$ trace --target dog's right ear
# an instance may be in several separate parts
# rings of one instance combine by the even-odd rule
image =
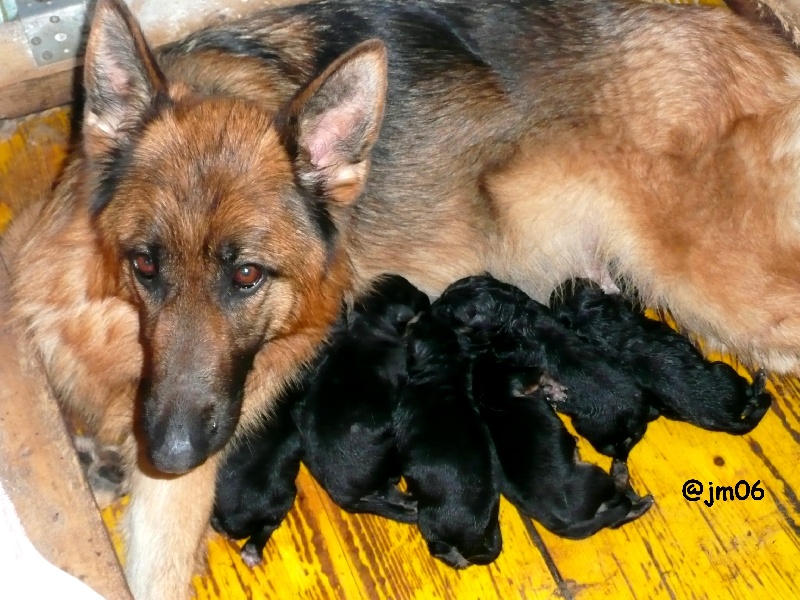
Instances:
[[[87,43],[84,62],[84,77],[85,99],[83,132],[85,150],[88,158],[97,159],[128,142],[137,131],[145,115],[159,94],[166,91],[165,80],[145,40],[137,21],[125,4],[120,0],[98,0],[95,10]]]

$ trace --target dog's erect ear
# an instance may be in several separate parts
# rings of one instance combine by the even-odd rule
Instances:
[[[140,124],[143,116],[159,93],[166,90],[165,81],[133,15],[121,0],[98,0],[93,18],[85,52],[84,67],[85,106],[84,111],[84,141],[87,154],[90,158],[97,157],[127,141]]]
[[[339,58],[318,77],[300,91],[278,117],[277,122],[286,144],[294,158],[300,184],[309,190],[341,204],[351,203],[360,195],[367,178],[370,152],[378,136],[383,117],[387,86],[387,58],[385,46],[379,40],[370,40],[360,44]]]

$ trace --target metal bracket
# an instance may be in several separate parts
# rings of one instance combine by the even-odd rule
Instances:
[[[16,0],[16,14],[14,18],[22,23],[27,40],[37,66],[46,66],[57,62],[82,56],[88,27],[86,0]]]
[[[15,0],[0,0],[0,23],[7,21],[13,20],[16,16],[17,12],[17,6]]]

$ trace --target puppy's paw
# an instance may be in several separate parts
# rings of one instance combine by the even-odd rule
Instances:
[[[631,499],[631,507],[625,517],[615,524],[611,525],[611,528],[616,529],[627,523],[634,521],[644,515],[654,504],[654,497],[650,494],[643,497],[638,497],[631,487],[626,495],[630,501]]]
[[[768,376],[766,370],[760,368],[753,377],[753,381],[751,385],[751,393],[753,396],[757,396],[763,393],[766,389],[766,385],[768,380]]]
[[[240,555],[243,561],[251,570],[263,562],[263,547],[259,548],[257,543],[250,540],[241,548]]]
[[[417,502],[410,494],[401,491],[395,487],[387,484],[384,489],[378,490],[354,502],[344,503],[340,501],[339,505],[346,510],[357,513],[363,512],[375,514],[399,522],[412,524],[417,522],[418,515]]]
[[[428,543],[429,553],[435,558],[455,569],[463,569],[470,566],[470,562],[465,558],[457,548],[446,543],[433,541]]]
[[[543,375],[539,381],[539,389],[545,396],[548,401],[552,403],[563,403],[568,399],[567,388],[547,375]]]
[[[742,411],[741,416],[745,427],[747,431],[751,430],[759,423],[771,406],[772,400],[771,394],[766,391],[767,375],[763,369],[757,372],[750,387],[749,400],[745,405]]]
[[[634,501],[626,519],[623,523],[631,522],[645,514],[654,504],[654,498],[650,493],[645,496],[641,497]]]
[[[120,449],[116,446],[106,446],[100,445],[92,438],[80,435],[74,435],[73,441],[88,484],[95,498],[96,503],[101,510],[115,502],[129,491],[129,484],[128,475],[125,470]]]
[[[625,462],[614,458],[611,465],[610,474],[614,480],[616,488],[621,491],[627,490],[630,486],[629,468]]]

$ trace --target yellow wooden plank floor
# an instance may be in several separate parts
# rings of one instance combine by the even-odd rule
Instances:
[[[770,382],[777,401],[760,426],[750,435],[736,438],[661,419],[652,424],[644,441],[633,452],[629,463],[636,490],[654,494],[657,504],[643,518],[616,531],[605,531],[586,541],[563,541],[518,515],[507,502],[500,509],[505,551],[493,565],[454,572],[430,558],[416,529],[370,516],[350,516],[337,508],[304,469],[300,474],[298,499],[291,513],[267,546],[264,566],[252,571],[240,561],[236,545],[212,534],[208,542],[208,569],[193,581],[196,598],[203,600],[299,598],[318,599],[457,599],[620,598],[800,598],[800,437],[800,380],[781,377]],[[62,165],[69,133],[69,111],[58,109],[0,127],[0,232],[22,205],[46,192]],[[762,500],[717,501],[711,506],[683,499],[681,486],[692,478],[707,487],[759,481],[765,493]],[[111,531],[116,534],[123,505],[106,510],[103,516]],[[606,467],[608,462],[581,443],[582,456]]]

